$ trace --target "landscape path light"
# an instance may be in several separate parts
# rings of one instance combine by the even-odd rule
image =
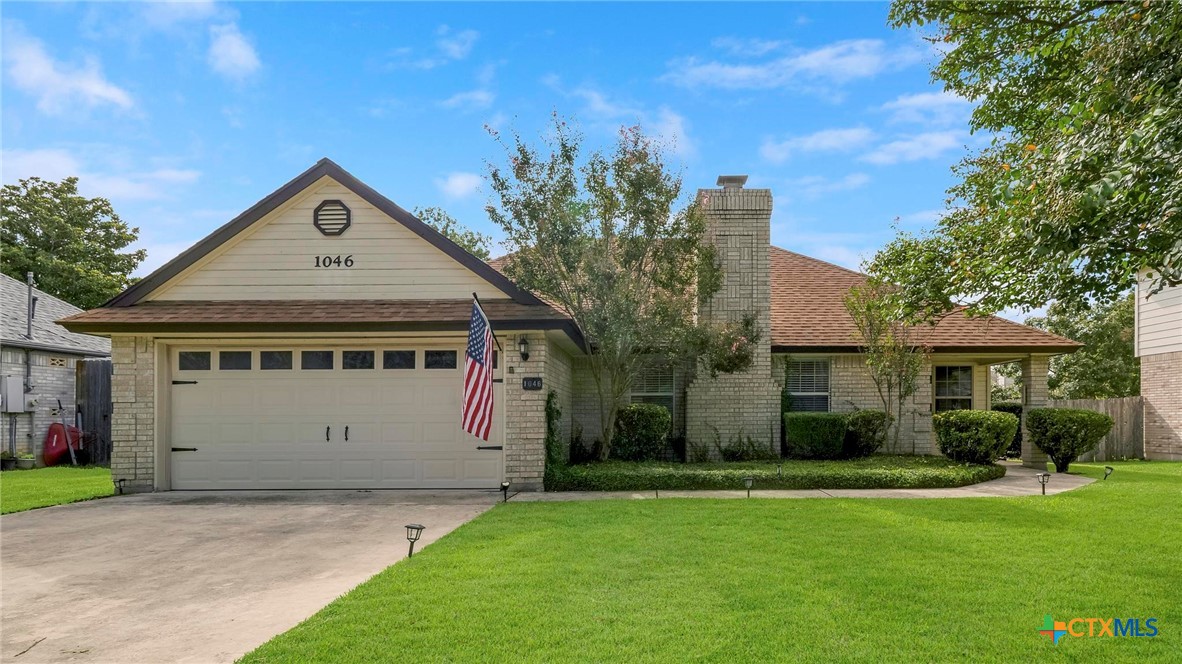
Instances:
[[[747,497],[750,498],[750,494],[754,481],[754,476],[747,476],[743,478],[743,479],[747,492]]]
[[[1038,473],[1036,476],[1041,486],[1042,490],[1042,495],[1046,495],[1046,485],[1051,477],[1050,473]]]
[[[503,481],[500,485],[500,489],[503,494],[503,502],[507,502],[507,493],[510,486],[510,481]]]
[[[1103,479],[1105,480],[1114,472],[1114,468],[1111,466],[1105,466],[1104,478]]]
[[[408,558],[413,556],[414,546],[416,542],[420,539],[424,526],[420,524],[409,524],[405,526],[406,528],[406,536],[409,543],[409,547]]]

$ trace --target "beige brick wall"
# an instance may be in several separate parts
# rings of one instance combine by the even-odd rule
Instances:
[[[845,354],[832,356],[830,379],[831,410],[835,412],[850,412],[861,409],[883,410],[883,406],[874,383],[866,366],[864,356],[856,354]],[[879,451],[907,454],[938,454],[932,430],[931,410],[932,398],[932,363],[925,363],[918,379],[916,393],[910,397],[904,407],[898,449],[892,450],[885,447]]]
[[[1141,394],[1143,398],[1144,418],[1144,452],[1147,459],[1182,461],[1182,351],[1141,356]]]
[[[559,439],[561,443],[564,456],[569,455],[569,443],[572,431],[573,413],[573,359],[555,343],[551,341],[548,346],[544,383],[544,390],[548,394],[551,390],[556,393],[561,414],[559,425]]]
[[[685,409],[687,446],[691,449],[709,448],[716,455],[715,446],[748,437],[774,451],[779,449],[779,388],[773,377],[770,347],[770,271],[769,267],[771,192],[765,189],[714,189],[700,191],[699,196],[708,217],[708,239],[716,246],[724,275],[723,287],[699,313],[703,320],[719,324],[740,319],[746,313],[755,312],[763,338],[754,355],[752,366],[745,372],[712,376],[700,368],[687,388]]]
[[[1023,381],[1023,414],[1020,423],[1023,429],[1022,444],[1022,453],[1023,465],[1040,470],[1046,470],[1049,459],[1045,453],[1033,445],[1031,437],[1026,427],[1026,415],[1030,409],[1049,406],[1049,390],[1047,382],[1049,367],[1049,357],[1028,357],[1021,362]]]
[[[147,337],[116,336],[112,338],[112,361],[113,365],[112,386],[112,455],[111,462],[112,476],[115,481],[126,480],[125,490],[152,490],[154,481],[155,455],[155,412],[156,390],[155,359],[156,351],[154,339]]]
[[[506,368],[504,376],[505,414],[505,476],[515,490],[542,490],[545,461],[545,403],[547,394],[552,389],[558,392],[564,412],[569,412],[571,382],[571,361],[569,356],[555,344],[549,342],[542,332],[522,332],[501,339],[506,349]],[[530,342],[530,360],[522,361],[516,349],[519,336],[525,336]],[[543,390],[522,390],[523,377],[543,377]]]

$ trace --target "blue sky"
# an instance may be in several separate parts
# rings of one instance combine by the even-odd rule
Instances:
[[[55,179],[78,174],[84,194],[109,197],[125,220],[139,227],[149,257],[139,274],[155,268],[326,155],[407,209],[439,205],[473,229],[497,235],[483,211],[485,161],[502,157],[483,125],[539,135],[553,110],[577,120],[591,145],[608,146],[620,124],[638,124],[670,141],[689,190],[713,186],[718,174],[749,173],[749,186],[772,188],[774,194],[773,243],[852,268],[890,238],[892,220],[913,231],[932,222],[943,204],[952,164],[987,138],[968,133],[969,104],[928,81],[935,54],[917,33],[889,29],[886,3],[726,4],[405,4],[371,3],[5,4],[3,16],[3,182],[34,175]]]

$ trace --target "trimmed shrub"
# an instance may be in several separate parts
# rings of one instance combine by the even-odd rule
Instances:
[[[937,413],[933,417],[933,423],[939,448],[948,457],[961,463],[991,464],[998,458],[1011,442],[1019,419],[1008,413],[974,410],[955,410]]]
[[[992,405],[991,410],[1001,412],[1009,413],[1021,419],[1023,408],[1022,404],[1017,402],[1000,402]],[[1021,458],[1022,434],[1022,427],[1019,426],[1005,454],[1011,458]]]
[[[740,434],[732,437],[726,445],[718,445],[718,451],[723,461],[730,462],[757,461],[765,461],[778,459],[780,455],[767,444],[761,444],[751,437],[745,437]]]
[[[787,450],[788,454],[795,457],[809,459],[839,459],[845,454],[843,448],[847,430],[847,415],[839,413],[801,412],[790,412],[783,415]]]
[[[892,418],[887,412],[879,410],[859,410],[847,415],[847,432],[844,442],[844,457],[852,459],[870,456],[876,452],[884,444]]]
[[[955,487],[968,485],[1005,476],[1006,468],[1000,465],[966,465],[938,456],[898,456],[876,455],[862,459],[834,461],[788,460],[778,463],[761,462],[727,463],[720,462],[702,463],[627,462],[611,461],[560,468],[546,484],[547,491],[616,491],[743,490],[745,477],[753,476],[755,489],[854,489]]]
[[[620,408],[615,424],[615,434],[612,445],[611,454],[615,458],[631,461],[646,461],[659,459],[664,449],[672,425],[670,412],[660,405],[637,403]]]
[[[1066,472],[1071,462],[1075,461],[1079,456],[1095,448],[1103,437],[1108,434],[1114,423],[1113,419],[1107,415],[1087,410],[1048,408],[1036,408],[1027,412],[1027,425],[1033,444],[1051,457],[1057,472]]]

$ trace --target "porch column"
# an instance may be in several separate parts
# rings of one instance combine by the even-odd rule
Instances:
[[[1020,425],[1022,429],[1022,454],[1023,466],[1046,471],[1049,456],[1034,446],[1026,424],[1028,411],[1032,408],[1041,408],[1049,405],[1049,398],[1047,381],[1049,366],[1049,356],[1028,356],[1021,361],[1022,379],[1022,416]]]

